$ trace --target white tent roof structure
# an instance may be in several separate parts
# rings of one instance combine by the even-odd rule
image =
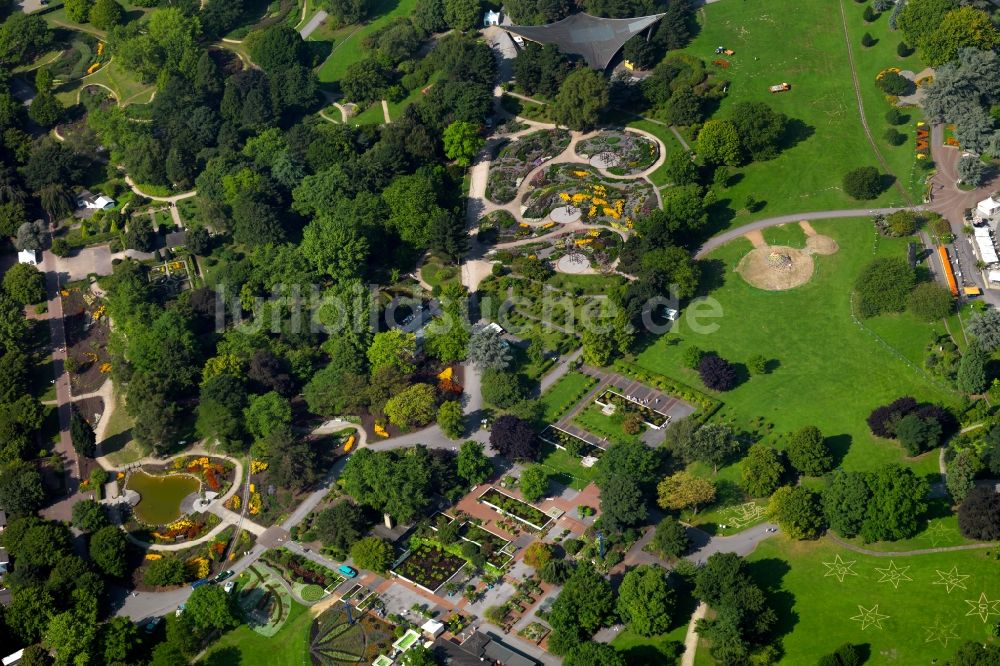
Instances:
[[[982,261],[987,264],[991,264],[1000,261],[1000,257],[998,257],[996,249],[991,238],[988,237],[976,236],[976,243],[977,243]]]
[[[543,44],[555,44],[563,53],[581,56],[591,68],[603,71],[628,40],[658,22],[665,14],[659,14],[633,18],[614,19],[597,17],[582,13],[576,13],[556,22],[539,26],[505,25],[504,29],[525,39]]]
[[[977,212],[984,217],[991,217],[1000,211],[1000,201],[995,200],[992,196],[977,203]]]

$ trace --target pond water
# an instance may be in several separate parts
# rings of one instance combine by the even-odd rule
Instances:
[[[184,497],[199,490],[200,482],[194,477],[184,474],[174,474],[162,476],[154,476],[140,470],[130,474],[126,487],[139,493],[141,499],[134,509],[137,518],[148,525],[166,525],[180,517],[180,505]]]

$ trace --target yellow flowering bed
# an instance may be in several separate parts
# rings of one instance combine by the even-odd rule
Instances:
[[[224,506],[229,509],[233,511],[238,511],[242,504],[242,499],[238,494],[234,494],[229,500],[227,500]]]
[[[262,499],[260,494],[252,491],[251,492],[248,503],[248,511],[250,515],[257,515],[261,512],[262,506]]]
[[[108,374],[112,371],[112,366],[109,362],[105,362],[100,366],[99,370],[101,374]]]
[[[379,436],[384,438],[388,438],[389,434],[381,424],[377,423],[374,426],[374,430],[375,434]]]
[[[264,471],[268,470],[268,463],[263,461],[257,460],[251,460],[250,474],[257,474]]]
[[[145,554],[144,558],[145,560],[154,561],[162,559],[162,554],[149,552]]]
[[[190,578],[201,579],[206,578],[210,572],[210,564],[208,559],[204,557],[196,557],[188,560],[185,564]]]
[[[356,440],[355,435],[351,434],[347,440],[344,447],[344,453],[349,452],[354,445]]]

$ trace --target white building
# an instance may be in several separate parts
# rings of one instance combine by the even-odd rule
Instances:
[[[33,266],[37,266],[41,261],[41,252],[36,250],[22,250],[18,252],[18,259],[19,263],[32,265]]]
[[[105,195],[94,195],[86,189],[77,196],[77,207],[82,208],[100,210],[108,210],[115,207],[116,203],[115,200]]]
[[[1000,213],[1000,201],[996,201],[992,196],[977,203],[976,215],[985,219],[990,219]]]
[[[425,635],[432,639],[436,638],[444,632],[445,626],[442,622],[432,619],[430,619],[421,626],[421,630]]]
[[[501,13],[496,11],[488,10],[485,14],[484,18],[483,27],[498,26],[501,22]]]

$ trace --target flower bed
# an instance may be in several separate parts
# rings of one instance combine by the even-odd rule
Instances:
[[[536,188],[524,199],[524,218],[544,219],[555,207],[569,205],[579,208],[582,214],[582,221],[591,224],[606,224],[622,231],[633,228],[633,218],[647,215],[657,204],[652,186],[646,181],[641,179],[618,181],[605,179],[594,168],[577,164],[558,164],[541,171],[532,178],[532,185]]]
[[[507,203],[513,200],[523,178],[533,169],[561,153],[569,145],[570,135],[566,130],[542,130],[527,135],[502,147],[491,164],[485,194],[487,199],[499,204]]]
[[[542,530],[551,520],[544,512],[531,505],[499,491],[494,488],[490,488],[477,499],[481,502],[502,513],[518,520],[537,530]]]
[[[669,417],[647,406],[607,388],[594,402],[601,406],[612,406],[627,413],[638,413],[640,417],[647,426],[654,429],[662,428],[669,421]]]
[[[187,458],[182,457],[175,459],[171,465],[172,469],[177,472],[184,471],[201,479],[204,483],[204,490],[225,494],[231,484],[229,477],[234,468],[232,464],[223,459],[210,458],[206,456],[194,456]]]
[[[444,548],[428,543],[421,543],[408,554],[403,561],[392,570],[393,574],[410,582],[433,594],[465,565],[465,560],[448,552]]]
[[[646,170],[656,161],[659,155],[659,149],[656,143],[634,132],[612,130],[602,132],[596,136],[579,142],[576,147],[577,154],[588,159],[598,156],[607,165],[606,170],[611,174],[624,176],[636,174]]]
[[[313,623],[310,633],[310,652],[313,664],[321,666],[338,666],[350,664],[370,664],[382,653],[389,650],[394,639],[392,626],[369,613],[354,616],[353,620],[343,608],[335,607],[321,614]]]
[[[317,585],[324,589],[337,585],[344,580],[343,576],[302,556],[285,549],[280,549],[276,551],[270,550],[265,552],[262,559],[279,571],[284,579],[290,583],[301,583]]]

